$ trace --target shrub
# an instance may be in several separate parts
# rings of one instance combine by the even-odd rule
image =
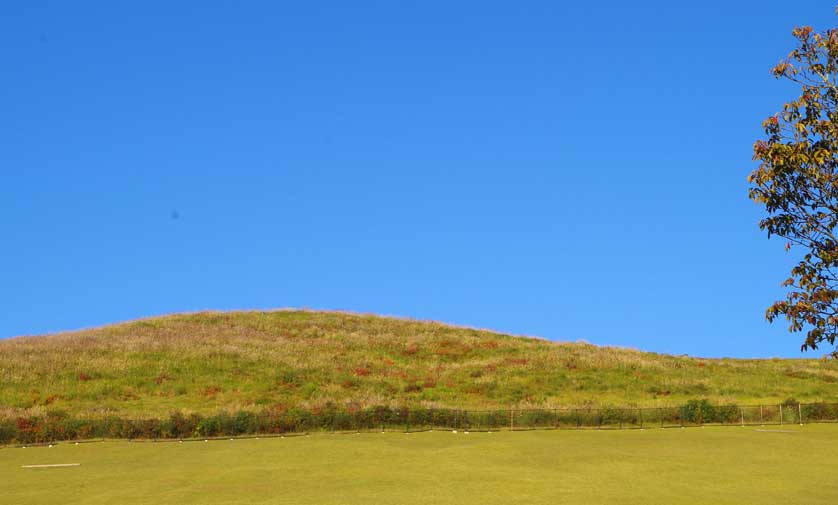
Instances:
[[[12,442],[16,439],[18,432],[17,427],[14,421],[8,420],[0,420],[0,444],[7,444]]]
[[[733,424],[741,421],[742,415],[739,408],[735,405],[726,405],[722,406],[716,407],[715,412],[715,418],[711,421],[725,424]]]
[[[623,413],[621,409],[608,407],[599,410],[600,420],[600,425],[614,425],[621,424],[623,417]]]
[[[194,430],[194,436],[200,437],[205,436],[210,437],[218,435],[220,432],[221,424],[218,417],[207,417],[199,420]]]
[[[229,434],[234,434],[234,435],[255,433],[258,425],[256,419],[256,417],[253,413],[245,411],[240,411],[232,418],[232,430]]]
[[[838,420],[838,408],[834,405],[830,405],[823,403],[817,403],[813,404],[807,404],[802,406],[802,413],[804,422],[809,421],[834,420]]]
[[[0,420],[0,444],[15,443],[38,443],[96,437],[121,438],[172,438],[230,436],[260,433],[281,433],[320,430],[352,431],[359,430],[440,428],[447,429],[504,429],[510,426],[510,410],[478,411],[380,406],[361,409],[352,406],[343,408],[330,404],[313,410],[276,408],[256,413],[248,411],[224,412],[210,416],[174,412],[168,418],[135,420],[112,417],[101,419],[76,419],[57,409],[41,415]],[[736,405],[715,406],[705,399],[690,401],[680,407],[647,409],[626,408],[531,409],[514,411],[514,426],[518,428],[555,427],[572,428],[579,427],[596,428],[602,426],[640,426],[641,414],[644,425],[676,426],[683,423],[706,423],[737,424],[742,421],[742,410]],[[801,406],[804,421],[838,420],[838,404],[815,403]],[[750,408],[745,418],[749,423],[761,420],[776,422],[779,418],[779,405]],[[793,422],[797,417],[797,403],[785,408],[784,419]]]
[[[522,426],[535,427],[551,427],[555,425],[556,421],[556,417],[552,411],[546,410],[524,410],[516,413],[516,418],[515,422]]]
[[[712,422],[716,417],[716,408],[706,399],[702,399],[700,400],[691,400],[689,401],[681,407],[681,415],[684,422],[689,423],[698,424],[706,422]]]
[[[176,412],[170,415],[168,423],[168,434],[173,438],[186,438],[192,436],[199,421],[199,417],[195,414],[187,418],[182,413]]]

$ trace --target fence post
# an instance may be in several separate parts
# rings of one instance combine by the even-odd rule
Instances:
[[[512,409],[510,409],[510,431],[514,431],[514,408]]]
[[[781,427],[783,424],[783,407],[781,403],[779,406],[780,422]]]
[[[639,415],[640,419],[640,428],[643,429],[644,429],[643,418],[643,410],[642,408],[638,408]]]
[[[802,408],[800,403],[798,403],[798,412],[799,416],[798,421],[799,419],[799,425],[803,426],[802,413]]]

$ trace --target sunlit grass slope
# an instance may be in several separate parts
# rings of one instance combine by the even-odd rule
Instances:
[[[0,340],[0,410],[8,414],[55,409],[73,414],[151,416],[166,415],[176,410],[207,413],[225,410],[295,407],[314,408],[332,403],[340,406],[417,405],[474,409],[537,406],[555,407],[593,405],[647,406],[675,405],[692,398],[741,403],[778,402],[792,397],[800,401],[838,400],[838,364],[834,361],[774,359],[762,360],[706,359],[671,356],[578,343],[557,343],[429,322],[342,313],[301,311],[177,314],[62,334]]]
[[[838,465],[838,427],[834,425],[808,425],[771,431],[734,427],[609,431],[549,431],[454,434],[450,432],[342,435],[320,434],[304,437],[174,443],[111,442],[83,444],[62,443],[54,447],[0,448],[0,503],[22,505],[59,504],[183,504],[292,504],[296,505],[413,504],[501,505],[520,504],[696,505],[789,504],[813,505],[838,503],[838,483],[830,469]],[[21,466],[64,463],[80,466],[32,469]]]

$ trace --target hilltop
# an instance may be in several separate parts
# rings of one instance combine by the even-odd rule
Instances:
[[[636,406],[674,405],[689,399],[706,398],[714,402],[775,403],[792,397],[800,401],[838,400],[838,362],[806,359],[707,359],[666,355],[579,343],[563,343],[429,322],[346,313],[285,310],[261,312],[205,312],[157,317],[74,332],[0,340],[0,414],[33,413],[55,409],[73,414],[146,416],[165,415],[173,411],[208,413],[224,410],[256,410],[275,407],[317,408],[327,405],[364,407],[373,405],[449,407],[475,409],[537,406],[548,407],[607,405]]]

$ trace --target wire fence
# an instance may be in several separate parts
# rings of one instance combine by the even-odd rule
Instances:
[[[827,423],[838,423],[838,403],[790,403],[741,406],[737,405],[714,405],[705,400],[694,400],[679,406],[644,408],[577,408],[478,410],[379,407],[353,411],[336,409],[267,411],[257,413],[246,411],[208,415],[175,413],[164,419],[126,419],[114,417],[95,419],[74,418],[58,413],[35,417],[0,420],[0,444],[27,444],[100,438],[139,439],[157,440],[292,434],[314,432],[350,433],[380,431],[414,432],[436,430],[492,431],[547,430],[593,430],[672,428],[703,426],[740,426]]]
[[[640,429],[706,426],[748,426],[838,422],[838,404],[753,405],[749,406],[726,405],[716,406],[704,403],[672,407],[640,408],[564,408],[558,409],[461,410],[443,409],[420,410],[398,409],[387,412],[359,412],[340,416],[315,426],[309,426],[306,431],[400,431],[459,430],[470,431],[596,429]]]

